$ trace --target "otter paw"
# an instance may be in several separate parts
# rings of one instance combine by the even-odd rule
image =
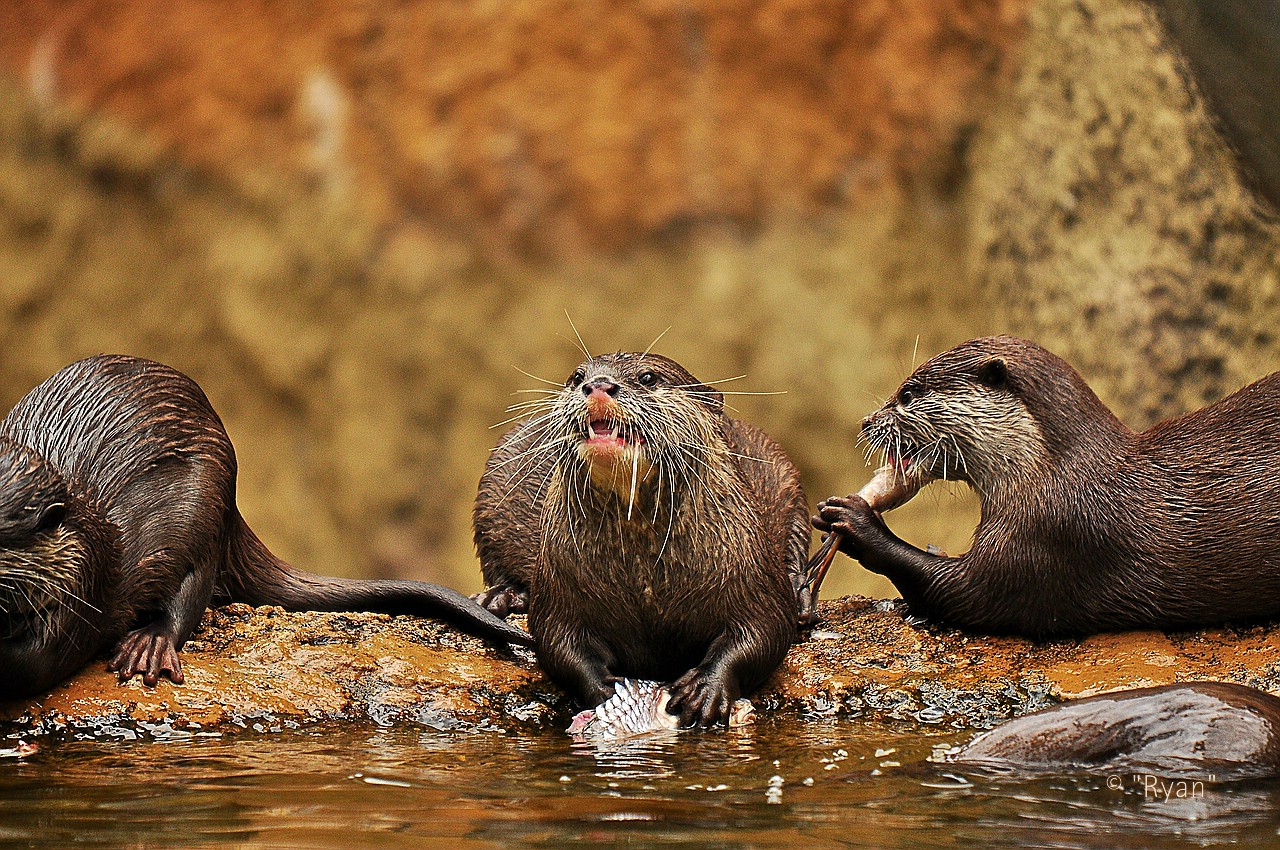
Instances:
[[[497,585],[471,598],[499,618],[505,618],[511,614],[528,614],[528,590],[511,585]]]
[[[671,685],[671,696],[667,708],[668,713],[679,715],[681,727],[706,726],[728,723],[734,704],[740,695],[735,683],[724,681],[722,676],[694,668]]]
[[[839,550],[852,557],[858,558],[862,548],[861,542],[882,533],[883,522],[867,502],[859,496],[853,495],[845,497],[831,497],[818,505],[818,514],[811,519],[814,527],[821,532],[840,534]]]
[[[182,684],[184,680],[182,664],[172,637],[156,627],[144,627],[128,634],[121,640],[107,666],[107,671],[116,672],[121,683],[136,675],[141,675],[144,686],[155,687],[163,673],[175,684]]]

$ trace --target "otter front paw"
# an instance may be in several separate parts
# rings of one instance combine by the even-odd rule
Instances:
[[[119,681],[123,682],[136,675],[141,675],[143,683],[150,688],[156,686],[162,674],[167,676],[174,684],[182,684],[184,680],[183,668],[172,636],[162,627],[153,625],[135,630],[124,637],[118,645],[114,654],[108,663],[107,670],[117,673]]]
[[[504,584],[488,588],[485,592],[476,595],[471,598],[499,618],[505,618],[511,614],[528,614],[529,589],[510,584]]]
[[[879,533],[883,526],[882,521],[864,498],[854,495],[843,497],[831,497],[818,504],[818,514],[812,517],[812,524],[819,532],[839,535],[839,550],[852,558],[859,559],[863,551],[863,542],[870,537]]]
[[[738,684],[722,674],[712,673],[695,667],[671,685],[671,697],[667,707],[668,712],[679,715],[681,727],[708,726],[719,723],[728,724],[734,704],[740,695]]]

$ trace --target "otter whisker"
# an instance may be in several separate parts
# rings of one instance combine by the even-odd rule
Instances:
[[[969,473],[968,466],[960,449],[959,443],[954,435],[948,435],[952,444],[956,458],[960,466],[966,477],[968,477]]]
[[[559,444],[573,442],[573,437],[563,436],[541,444],[536,444],[497,463],[492,465],[491,469],[499,469],[511,463],[524,460],[552,450]],[[524,467],[522,466],[518,468],[517,475]]]
[[[529,411],[525,410],[520,412],[513,416],[488,426],[488,429],[491,430],[502,427],[506,425],[528,419],[529,415]]]
[[[770,459],[756,457],[731,451],[726,453],[729,456],[741,459],[755,462],[770,466],[775,465],[775,461]]]
[[[574,332],[580,347],[586,357],[589,360],[593,359],[569,313],[566,308],[565,312],[566,318]]]
[[[553,418],[550,413],[541,417],[529,420],[522,426],[531,431],[535,438],[529,448],[496,464],[494,468],[499,468],[530,453],[540,451],[547,447],[538,441],[547,437],[558,423]],[[571,435],[553,439],[557,442],[561,439],[567,440],[572,439]]]
[[[710,381],[681,384],[668,384],[669,387],[683,389],[702,386],[713,386],[717,384],[725,383],[744,379],[749,376],[743,374],[727,378]]]
[[[531,412],[526,409],[509,418],[489,426],[490,430],[527,418]],[[528,406],[524,405],[519,405],[506,408],[508,412]],[[532,405],[532,407],[541,407],[548,410],[548,416],[553,409],[546,408],[540,401],[537,405]]]
[[[629,502],[627,512],[627,520],[630,521],[636,498],[639,475],[639,451],[634,449],[631,451],[632,457],[632,471]]]
[[[556,388],[557,393],[563,386],[561,382],[549,380],[535,375],[524,370],[519,367],[512,364],[512,368],[519,372],[523,375],[533,380],[544,383]]]
[[[554,406],[541,402],[534,404],[524,404],[508,406],[507,412],[516,413],[512,417],[491,425],[490,429],[494,428],[524,419],[537,419],[554,414]]]
[[[555,408],[557,399],[554,395],[549,397],[512,403],[506,407],[507,412],[522,409],[540,408],[550,410]]]
[[[670,330],[672,326],[668,325],[649,345],[642,353],[642,357],[648,355],[653,348],[666,334]]]
[[[508,498],[519,491],[521,485],[537,470],[538,466],[536,462],[541,454],[547,453],[549,449],[547,446],[539,446],[537,453],[526,459],[526,463],[518,467],[514,475],[516,479],[502,496],[498,503],[500,507]],[[550,445],[550,449],[554,449],[554,443]]]
[[[722,395],[766,396],[781,395],[788,394],[788,391],[730,391],[716,390]]]

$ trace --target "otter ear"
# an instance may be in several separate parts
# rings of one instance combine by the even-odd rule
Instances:
[[[38,519],[35,530],[37,532],[43,532],[51,530],[61,524],[66,514],[66,505],[59,503],[55,503],[49,505],[44,508]]]
[[[1002,359],[996,357],[980,366],[976,374],[977,380],[984,385],[993,389],[1002,389],[1007,387],[1008,381],[1007,363]]]
[[[710,407],[718,412],[723,412],[723,394],[708,385],[698,384],[688,388],[690,392],[697,394],[698,398]]]

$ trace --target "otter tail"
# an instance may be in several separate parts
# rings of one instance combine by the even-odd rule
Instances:
[[[501,620],[469,598],[453,590],[425,582],[405,580],[363,580],[321,576],[294,568],[272,554],[237,513],[229,527],[219,595],[222,599],[254,605],[277,605],[291,611],[375,612],[393,614],[409,614],[437,618],[468,633],[498,644],[533,645],[528,633]]]

